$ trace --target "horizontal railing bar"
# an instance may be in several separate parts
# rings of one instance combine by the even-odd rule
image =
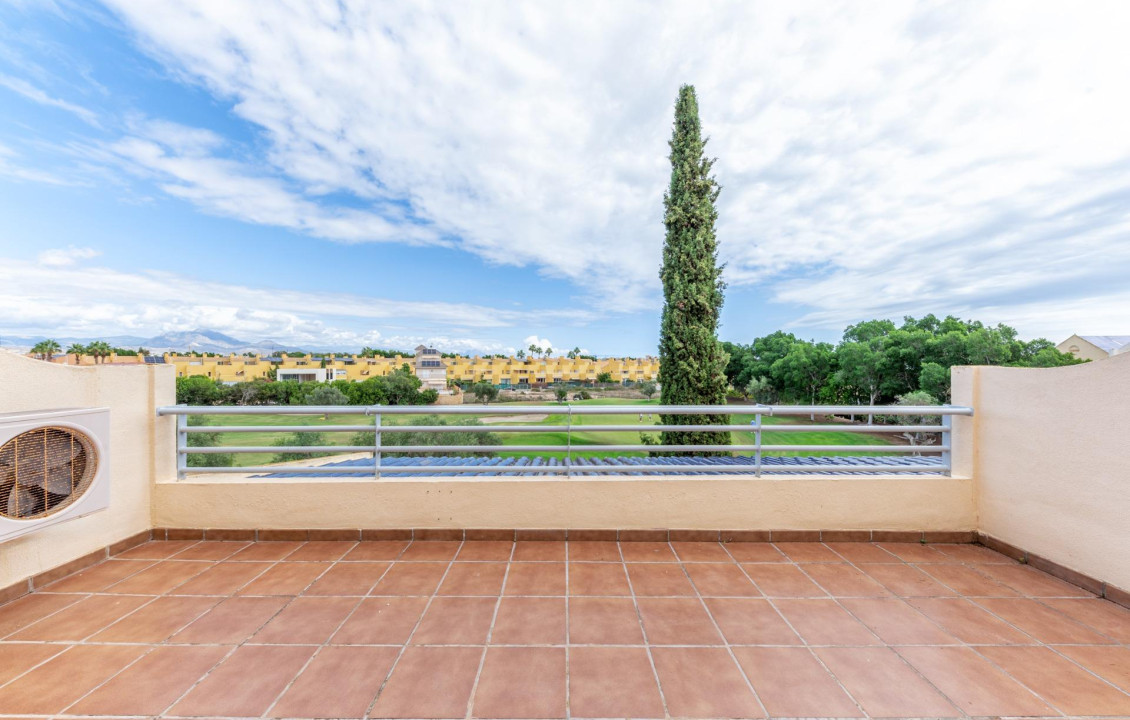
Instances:
[[[591,474],[626,473],[655,473],[695,475],[707,473],[755,474],[754,464],[684,465],[626,465],[528,465],[524,466],[442,465],[384,466],[381,471],[386,474],[407,474],[488,473],[492,476],[580,473]],[[777,474],[781,473],[825,475],[830,473],[873,474],[933,474],[948,473],[951,467],[945,463],[913,466],[891,465],[814,465],[808,466],[762,465],[762,474]],[[294,467],[255,466],[251,467],[196,467],[188,469],[189,474],[283,474],[323,475],[352,474],[370,478],[370,469],[345,466]]]
[[[472,433],[505,432],[557,433],[565,431],[566,426],[562,425],[382,425],[381,433],[436,432],[459,432]],[[248,432],[267,433],[320,432],[374,432],[374,425],[333,425],[319,426],[303,425],[281,426],[272,425],[268,426],[190,426],[184,429],[188,433],[233,433]],[[826,432],[830,431],[892,433],[907,432],[938,433],[946,431],[943,426],[885,425],[761,425],[762,432]],[[671,431],[688,432],[713,431],[753,431],[757,426],[750,424],[731,424],[727,425],[576,425],[573,429],[588,432]]]
[[[624,444],[620,445],[572,445],[574,453],[595,452],[617,452],[640,451],[678,452],[715,451],[751,452],[759,449],[765,452],[878,452],[901,453],[940,453],[950,451],[949,445],[912,446],[868,445],[725,445],[718,444],[672,445]],[[374,446],[235,446],[189,447],[183,451],[187,454],[258,453],[338,453],[373,452]],[[566,448],[560,445],[419,445],[415,446],[381,446],[381,453],[472,452],[564,452]]]
[[[973,408],[958,406],[895,406],[699,405],[656,406],[646,405],[562,405],[523,405],[511,407],[482,405],[436,406],[374,405],[360,406],[164,406],[157,409],[157,415],[321,415],[374,414],[403,415],[501,415],[528,414],[624,415],[637,414],[641,412],[680,415],[705,415],[762,414],[771,416],[792,415],[973,415]]]

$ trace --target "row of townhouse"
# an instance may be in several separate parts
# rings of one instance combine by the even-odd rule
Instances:
[[[346,380],[362,381],[370,377],[388,375],[407,364],[426,387],[445,390],[450,381],[466,384],[485,381],[499,387],[525,388],[567,383],[594,383],[605,372],[617,383],[655,381],[659,367],[657,358],[612,358],[595,360],[560,357],[527,359],[490,357],[443,357],[434,349],[420,346],[415,356],[375,357],[369,358],[352,355],[337,355],[293,357],[258,357],[236,356],[206,357],[166,354],[163,361],[176,366],[177,377],[200,375],[228,383],[266,378],[273,368],[277,380],[318,381]]]

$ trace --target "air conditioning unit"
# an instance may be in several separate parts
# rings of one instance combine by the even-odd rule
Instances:
[[[108,508],[110,496],[109,447],[110,418],[108,408],[96,408],[0,413],[0,542]]]

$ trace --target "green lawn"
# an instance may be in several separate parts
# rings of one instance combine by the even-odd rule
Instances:
[[[645,456],[644,452],[600,452],[597,447],[607,444],[636,444],[640,442],[638,431],[613,432],[584,431],[585,425],[625,425],[659,423],[658,414],[648,419],[648,406],[659,405],[657,400],[627,400],[615,398],[602,398],[575,402],[574,405],[638,405],[640,411],[622,415],[573,415],[572,445],[574,454],[584,457],[629,456]],[[214,424],[237,425],[264,425],[315,429],[325,425],[372,425],[373,417],[360,414],[330,416],[328,420],[320,416],[281,415],[219,416],[212,418]],[[762,444],[815,445],[872,445],[891,444],[885,436],[847,432],[777,432],[765,429],[762,433]],[[506,422],[506,424],[528,424],[532,426],[561,426],[561,431],[532,433],[520,432],[496,433],[503,445],[548,445],[565,447],[568,441],[565,429],[568,419],[565,413],[554,413],[537,422]],[[218,442],[223,446],[271,446],[283,433],[255,432],[251,433],[221,433]],[[234,454],[235,466],[263,465],[271,462],[274,453]],[[540,453],[498,452],[501,457],[530,456],[562,458],[567,454],[564,450]],[[808,424],[807,418],[762,417],[763,425],[794,424]],[[349,445],[354,433],[339,433],[326,433],[322,436],[331,445]],[[734,444],[754,444],[754,432],[733,431],[731,435]],[[419,415],[384,417],[384,424],[402,424],[430,413],[424,409]],[[730,417],[735,425],[753,422],[754,414],[738,414]],[[506,403],[501,405],[513,409],[515,415],[522,414],[524,405],[549,403]],[[765,454],[802,456],[821,454],[801,451]],[[385,445],[394,444],[396,436],[386,435]],[[876,455],[881,453],[859,452],[852,455]]]

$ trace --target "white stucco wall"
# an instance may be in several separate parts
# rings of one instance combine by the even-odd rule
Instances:
[[[174,440],[171,419],[156,420],[154,407],[175,403],[175,372],[173,366],[147,365],[81,367],[58,365],[0,351],[0,412],[26,411],[75,407],[110,407],[111,500],[109,509],[38,531],[0,544],[0,589],[151,528],[151,488],[154,477],[175,474]]]
[[[1050,369],[975,367],[954,368],[953,402],[973,405],[971,474],[974,478],[979,528],[982,532],[1077,571],[1125,589],[1130,589],[1130,355],[1119,355],[1100,362]]]

